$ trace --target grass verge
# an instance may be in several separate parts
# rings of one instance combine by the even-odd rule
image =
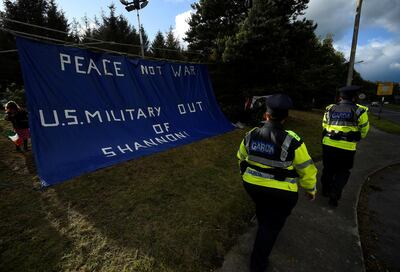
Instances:
[[[379,119],[378,118],[378,117],[373,114],[369,114],[369,120],[371,124],[372,125],[377,128],[388,133],[396,134],[400,134],[400,125],[396,123],[389,120],[383,118]]]
[[[400,105],[398,104],[388,104],[384,105],[384,108],[391,109],[391,110],[400,111]]]
[[[2,135],[0,140],[0,271],[210,271],[222,264],[223,256],[235,242],[237,238],[246,228],[253,213],[253,205],[242,187],[236,160],[236,151],[246,130],[237,130],[230,133],[166,151],[162,153],[123,163],[88,174],[50,188],[43,192],[39,191],[32,154],[15,154],[13,145]],[[293,111],[285,127],[298,133],[305,141],[313,158],[320,156],[320,113]],[[0,120],[0,127],[4,130],[10,128],[8,123]]]

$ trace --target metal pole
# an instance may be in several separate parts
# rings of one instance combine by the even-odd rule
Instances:
[[[354,27],[353,35],[351,52],[350,57],[348,73],[347,80],[347,86],[350,86],[352,83],[353,74],[355,57],[357,44],[358,36],[359,25],[361,12],[362,2],[364,0],[357,0],[357,4],[355,20]]]
[[[144,48],[142,34],[142,30],[141,32],[142,28],[140,22],[139,10],[137,8],[137,14],[139,29],[139,35],[140,39],[141,51],[142,58],[144,58]]]
[[[378,119],[380,120],[381,119],[381,115],[384,101],[384,95],[381,100],[380,107],[378,115]]]

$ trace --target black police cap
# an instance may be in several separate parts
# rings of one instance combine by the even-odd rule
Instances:
[[[273,116],[271,117],[283,118],[287,117],[288,113],[288,111],[293,105],[293,103],[290,97],[284,94],[276,94],[268,97],[266,101],[267,108],[267,112],[268,112]]]
[[[360,86],[352,85],[350,86],[346,86],[339,89],[340,96],[345,97],[352,97],[356,95],[359,90],[360,92],[361,88]]]
[[[291,108],[293,104],[291,98],[288,96],[284,94],[274,94],[276,95],[272,95],[267,98],[266,103],[269,108],[279,110],[287,110]]]

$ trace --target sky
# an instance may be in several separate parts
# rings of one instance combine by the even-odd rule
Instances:
[[[356,57],[356,61],[363,61],[355,65],[355,69],[361,74],[364,79],[375,81],[389,81],[400,82],[400,0],[365,0],[362,5],[361,17]],[[348,60],[349,59],[354,22],[356,5],[356,1],[344,0],[310,0],[309,6],[305,16],[309,19],[313,20],[318,24],[317,35],[323,38],[329,33],[334,35],[334,45],[337,50],[343,52]]]
[[[363,2],[356,58],[356,62],[362,62],[355,65],[355,69],[360,72],[363,78],[372,81],[391,81],[400,82],[400,0],[367,0]],[[314,21],[318,26],[316,31],[318,36],[322,38],[329,34],[333,35],[335,48],[344,53],[345,57],[349,59],[356,5],[356,0],[310,0],[308,8],[305,13],[305,17]],[[192,12],[191,5],[195,0],[149,0],[149,5],[140,11],[141,22],[150,39],[153,39],[158,30],[165,32],[171,27],[181,40],[188,28],[186,21]],[[83,16],[93,19],[95,15],[99,17],[102,11],[108,13],[108,6],[113,2],[117,8],[116,13],[124,15],[129,21],[133,25],[137,28],[137,21],[136,12],[128,13],[118,0],[55,0],[59,7],[64,11],[66,16],[70,21],[75,17],[79,22]],[[0,4],[0,10],[3,10],[2,4]]]

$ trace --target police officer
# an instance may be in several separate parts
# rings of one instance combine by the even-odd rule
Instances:
[[[339,89],[340,101],[336,104],[329,105],[326,109],[322,122],[323,130],[323,137],[322,141],[323,153],[323,171],[321,179],[323,195],[329,197],[329,205],[333,207],[338,207],[338,201],[341,197],[343,188],[347,182],[350,175],[350,170],[353,165],[357,142],[366,137],[369,128],[368,113],[367,115],[368,108],[364,106],[355,103],[357,91],[361,90],[359,86],[348,86]]]
[[[267,111],[264,116],[266,121],[262,127],[255,128],[248,132],[243,140],[237,153],[244,187],[247,192],[255,203],[258,222],[258,229],[251,257],[251,271],[265,271],[268,264],[268,258],[275,241],[287,218],[298,201],[298,183],[306,190],[306,194],[311,201],[315,198],[316,188],[316,176],[317,170],[307,151],[306,146],[298,135],[292,131],[283,129],[283,124],[288,115],[288,111],[292,104],[291,98],[283,94],[277,94],[267,98]]]

